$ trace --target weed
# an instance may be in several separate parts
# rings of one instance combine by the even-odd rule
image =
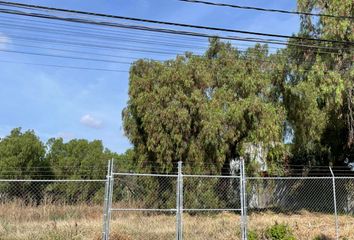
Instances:
[[[275,223],[274,225],[266,229],[265,234],[266,238],[270,240],[295,240],[295,237],[294,237],[292,232],[288,225]]]

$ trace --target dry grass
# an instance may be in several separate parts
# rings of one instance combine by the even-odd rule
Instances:
[[[87,239],[99,240],[101,236],[102,226],[102,206],[96,206],[81,205],[71,206],[47,205],[36,207],[25,206],[19,203],[0,205],[0,240],[28,240],[32,239],[45,240],[66,240],[70,239],[81,240],[89,240]],[[129,240],[142,239],[147,240],[152,239],[157,240],[174,239],[175,235],[175,215],[146,215],[134,213],[115,213],[111,223],[111,240]],[[295,236],[301,240],[312,239],[316,236],[323,234],[330,238],[335,236],[334,219],[333,215],[319,214],[304,212],[289,215],[283,214],[275,214],[271,212],[252,214],[249,217],[249,228],[255,230],[260,236],[264,229],[276,222],[281,223],[287,223],[293,230]],[[195,240],[214,239],[220,240],[239,239],[239,216],[234,214],[224,213],[210,215],[194,215],[184,214],[184,233],[185,239]],[[349,216],[340,216],[340,235],[349,239],[354,239],[354,218]]]

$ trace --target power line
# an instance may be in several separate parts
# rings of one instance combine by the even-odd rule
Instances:
[[[272,37],[302,40],[318,41],[323,42],[338,43],[352,45],[354,42],[325,39],[317,38],[310,38],[295,36],[276,34],[257,32],[241,30],[224,28],[195,25],[172,22],[163,21],[147,19],[130,17],[99,13],[82,11],[67,9],[55,8],[43,6],[18,3],[14,2],[0,1],[1,5],[16,7],[28,8],[45,10],[62,12],[93,16],[100,17],[111,18],[125,20],[142,22],[149,23],[165,25],[183,27],[216,31],[229,32],[262,36],[268,36]],[[47,16],[49,19],[51,15],[35,14],[32,13],[33,16],[37,16],[41,15],[43,17]],[[23,15],[28,15],[29,13],[22,12]],[[4,12],[4,9],[2,9],[2,12]],[[18,15],[20,13],[17,11]]]
[[[110,29],[96,28],[91,26],[73,25],[70,22],[69,25],[55,22],[50,22],[40,21],[33,19],[30,22],[32,27],[34,23],[38,23],[42,25],[51,26],[58,26],[62,28],[60,29],[77,30],[85,30],[86,33],[88,29],[90,31],[105,33],[113,33],[114,35],[123,36],[131,36],[136,37],[136,33],[121,30],[113,29],[115,30]],[[190,38],[194,36],[171,36],[157,35],[153,32],[149,33],[139,33],[139,37],[144,36],[150,38],[156,38],[160,40],[162,39],[173,40],[174,40],[173,43],[181,43],[190,42],[194,43],[196,42]],[[15,19],[11,17],[4,16],[0,16],[0,18],[6,19],[3,21],[10,22],[18,22],[25,23],[29,24],[27,23],[29,22],[24,19],[19,18]],[[203,42],[203,43],[207,44],[208,42],[207,41]],[[133,31],[135,31],[134,28]],[[199,41],[199,36],[198,39]]]
[[[272,61],[269,61],[256,58],[248,57],[244,55],[240,55],[240,57],[236,60],[247,61],[253,61],[256,63],[272,63]],[[16,51],[8,50],[4,50],[4,52],[16,53],[25,54],[35,55],[44,56],[48,56],[48,54],[34,53],[30,52]],[[52,57],[56,57],[73,58],[72,56],[54,55],[51,54],[50,56]],[[286,72],[286,70],[282,70],[274,71],[274,69],[273,68],[272,72],[277,72],[282,73]],[[304,69],[302,70],[298,70],[298,72],[300,72],[304,73],[309,71],[309,69]],[[78,58],[74,57],[74,59],[87,60],[89,59],[86,58]],[[96,59],[90,59],[88,60],[100,61],[104,61],[106,60]],[[45,48],[44,46],[44,49],[50,49],[61,50],[63,49],[49,48]],[[52,41],[52,39],[47,39],[43,41],[45,42]],[[42,48],[39,46],[32,46],[30,44],[29,47],[35,47]],[[29,46],[27,45],[25,45],[19,44],[17,45],[24,46]],[[130,64],[131,63],[123,62],[126,64]],[[50,66],[54,66],[55,68],[55,64]],[[236,50],[234,51],[238,51],[240,50]],[[35,65],[37,64],[33,64],[31,65]],[[117,63],[116,61],[113,62]],[[118,57],[120,56],[115,56]],[[120,63],[122,62],[117,62]]]
[[[141,58],[122,56],[108,54],[88,52],[84,51],[80,51],[65,49],[49,47],[38,46],[23,44],[14,43],[10,42],[11,43],[7,43],[7,44],[16,46],[33,48],[37,48],[41,49],[57,51],[73,53],[86,54],[90,55],[101,56],[117,58],[124,58],[126,59],[137,60]],[[1,40],[0,42],[1,44]],[[4,41],[3,43],[5,43]]]
[[[91,58],[87,58],[71,56],[62,55],[58,55],[41,53],[29,52],[12,50],[2,49],[0,49],[1,52],[15,53],[20,54],[33,55],[51,57],[62,58],[78,60],[94,61],[111,63],[124,64],[131,64],[131,62],[126,62],[110,60],[101,59]]]
[[[4,13],[11,14],[33,17],[56,20],[78,23],[97,25],[101,26],[116,27],[121,28],[138,30],[164,33],[178,35],[182,35],[198,37],[211,38],[215,38],[215,37],[226,40],[243,41],[249,42],[266,43],[280,45],[295,46],[300,47],[315,48],[319,49],[336,50],[345,50],[342,48],[338,48],[321,46],[309,45],[308,44],[288,43],[277,40],[267,40],[256,38],[241,37],[227,36],[219,36],[202,33],[198,32],[184,31],[162,28],[155,28],[146,26],[132,25],[122,24],[110,22],[98,22],[86,19],[57,17],[59,16],[40,14],[32,13],[28,13],[24,12],[5,9],[0,9],[0,13]]]
[[[61,65],[47,64],[28,62],[11,61],[5,60],[0,60],[0,62],[6,63],[17,64],[31,65],[38,66],[50,67],[61,68],[73,69],[84,70],[100,71],[115,72],[123,73],[127,73],[130,71],[124,70],[107,69],[99,68],[95,68],[81,67],[69,66]]]
[[[23,26],[15,24],[0,23],[0,26],[5,26],[5,28],[8,28],[12,30],[14,29],[18,29],[28,31],[39,30],[36,32],[45,33],[56,33],[61,35],[69,36],[82,37],[86,36],[100,39],[101,40],[117,40],[127,42],[127,41],[132,42],[139,43],[156,45],[163,46],[179,48],[192,48],[205,49],[206,47],[197,46],[195,45],[191,45],[175,44],[167,42],[155,41],[144,40],[136,38],[121,37],[121,36],[117,37],[104,35],[102,34],[97,34],[84,32],[80,32],[64,30],[60,30],[60,32],[59,32],[55,29],[46,28],[29,26]]]
[[[83,58],[68,56],[59,55],[47,54],[38,53],[28,52],[19,51],[9,50],[0,50],[0,51],[12,53],[26,54],[30,55],[47,56],[51,57],[68,58],[72,59],[70,58],[81,60],[86,60],[101,61],[105,61],[107,61],[106,60],[96,59],[91,59]],[[273,63],[273,62],[268,60],[264,60],[257,58],[248,57],[244,55],[242,55],[236,60],[241,61],[253,61],[259,63]],[[35,46],[19,44],[15,44],[13,45],[26,46],[32,47],[43,48],[40,46]],[[131,63],[126,62],[122,62],[112,61],[107,60],[109,63],[110,62],[116,63],[131,64]],[[48,48],[44,47],[44,49],[60,50],[65,51],[65,50],[54,48]],[[309,71],[310,70],[305,70],[301,71],[299,70],[297,71],[302,72],[304,73]],[[234,50],[236,51],[245,53],[246,51]],[[277,72],[283,73],[283,71],[279,71]],[[135,58],[137,60],[141,58]],[[118,57],[120,56],[115,56]]]
[[[50,38],[46,38],[26,37],[12,34],[8,34],[9,37],[14,38],[32,41],[48,43],[57,43],[66,45],[70,45],[83,47],[83,46],[87,47],[91,47],[104,49],[115,50],[120,50],[136,52],[140,52],[158,54],[166,55],[177,54],[182,54],[180,53],[173,52],[167,51],[155,51],[146,49],[142,49],[125,47],[121,47],[115,46],[92,43],[76,42],[60,40]]]
[[[206,5],[217,6],[235,8],[241,9],[252,10],[268,12],[272,12],[289,14],[302,15],[314,16],[323,17],[328,17],[342,19],[354,19],[354,17],[350,16],[335,15],[318,13],[314,13],[297,11],[293,11],[276,9],[272,9],[256,7],[247,6],[243,6],[231,4],[222,3],[218,3],[206,1],[196,0],[179,0],[177,1],[192,3],[204,4]]]
[[[92,37],[96,37],[100,39],[109,40],[116,40],[128,42],[134,42],[146,44],[156,44],[160,45],[163,44],[163,46],[172,46],[177,48],[181,47],[182,48],[191,48],[195,49],[197,48],[201,49],[205,49],[208,47],[206,46],[186,45],[180,44],[174,44],[169,42],[159,41],[150,41],[129,37],[125,38],[120,37],[116,37],[108,35],[109,36],[102,34],[96,35],[98,34],[92,34],[85,32],[69,31],[63,30],[59,28],[51,29],[53,28],[45,28],[29,26],[26,26],[14,24],[0,23],[0,25],[4,25],[10,27],[11,30],[20,28],[21,29],[28,31],[39,30],[40,30],[41,33],[45,33],[49,32],[54,33],[58,33],[59,35],[59,29],[60,31],[60,35],[64,35],[82,37],[82,35],[86,35]],[[321,51],[323,52],[318,52],[316,53],[320,53],[339,54],[337,53],[331,52],[327,52]],[[268,47],[271,48],[275,48],[273,47]],[[280,48],[276,48],[274,49],[278,49]]]

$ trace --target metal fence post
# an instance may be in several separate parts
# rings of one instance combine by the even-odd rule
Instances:
[[[240,193],[241,213],[241,239],[243,240],[247,240],[247,213],[246,206],[247,208],[246,191],[246,187],[245,182],[246,184],[245,176],[245,172],[244,161],[242,157],[240,160]]]
[[[103,222],[103,226],[102,239],[104,240],[108,240],[107,231],[106,233],[107,228],[108,212],[109,206],[108,206],[110,182],[110,175],[111,169],[110,171],[111,164],[111,160],[108,161],[106,180],[105,187],[104,204],[104,209]]]
[[[241,213],[240,221],[241,235],[241,240],[244,240],[244,230],[243,215],[244,215],[243,210],[243,193],[242,176],[242,162],[240,162],[240,180],[239,184],[240,190],[240,199],[241,209],[240,207]]]
[[[336,194],[336,189],[335,180],[335,176],[333,172],[332,167],[329,167],[332,177],[333,191],[334,208],[335,216],[336,232],[336,239],[338,240],[339,238],[339,234],[338,217],[337,211]]]
[[[176,240],[182,240],[182,207],[181,207],[183,200],[183,190],[181,186],[182,184],[182,163],[180,160],[178,163],[178,174],[177,178],[176,195]]]
[[[244,239],[247,240],[248,236],[247,229],[248,222],[247,215],[247,202],[246,185],[246,179],[245,166],[245,162],[243,158],[241,159],[242,163],[242,174],[243,192],[243,206],[244,208],[243,212],[244,216],[243,214],[244,221],[243,219],[244,225]]]
[[[112,157],[111,164],[110,171],[111,169],[110,176],[109,194],[108,204],[109,208],[108,209],[107,229],[107,240],[109,239],[110,229],[111,212],[112,206],[113,193],[114,175],[113,176],[114,170],[114,160]]]
[[[182,167],[182,163],[180,160],[179,165],[181,166],[179,166],[180,184],[180,192],[179,190],[180,198],[180,202],[179,200],[180,206],[180,230],[179,228],[180,234],[180,240],[184,239],[183,238],[183,196],[184,198],[183,189],[183,174]]]

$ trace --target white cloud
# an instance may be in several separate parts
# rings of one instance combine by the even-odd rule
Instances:
[[[7,48],[8,43],[12,42],[11,41],[11,39],[7,36],[4,34],[0,32],[0,50],[3,50]]]
[[[89,114],[85,114],[87,115],[82,116],[80,120],[80,124],[81,123],[84,125],[89,127],[98,129],[103,127],[102,121],[95,118]]]

